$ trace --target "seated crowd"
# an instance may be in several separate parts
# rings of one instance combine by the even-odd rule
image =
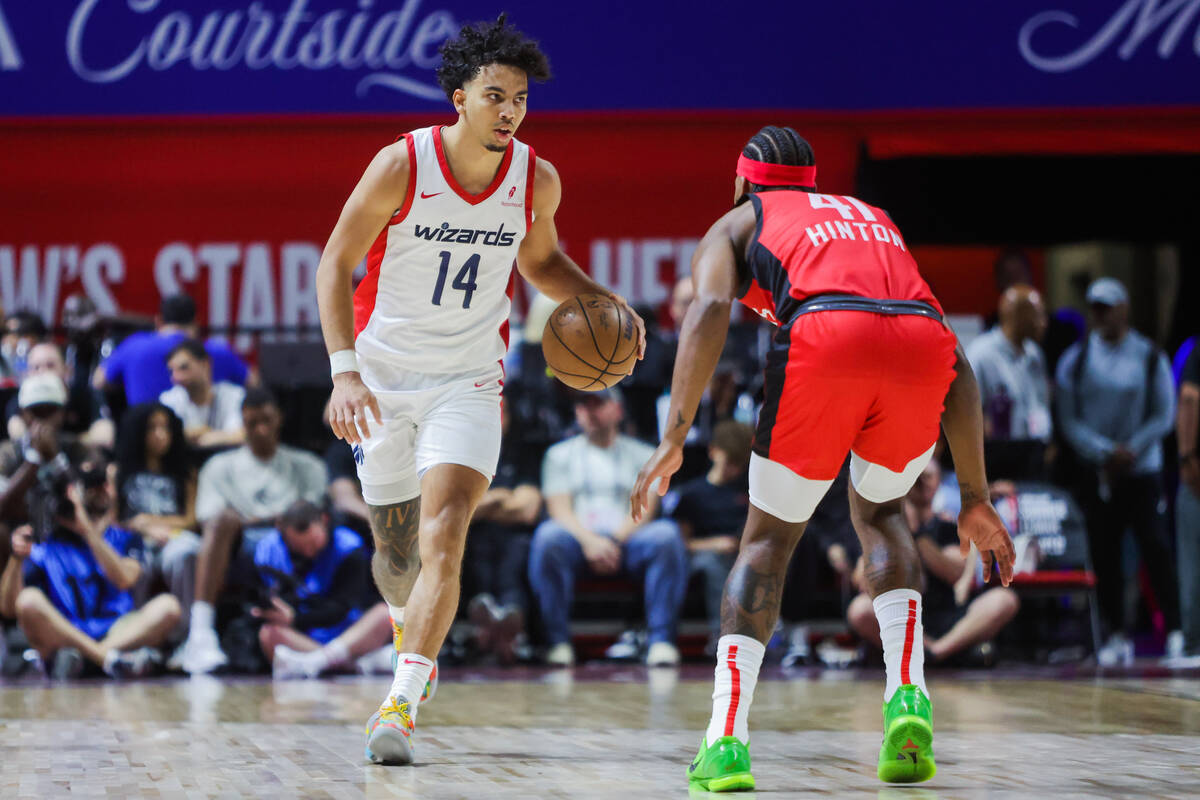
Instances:
[[[4,673],[37,668],[58,679],[98,672],[127,678],[159,672],[272,672],[276,678],[309,678],[332,672],[388,673],[393,652],[391,618],[371,579],[370,510],[362,497],[351,447],[327,434],[324,457],[283,441],[285,409],[237,354],[218,341],[198,340],[191,298],[165,297],[154,330],[133,333],[109,348],[70,333],[65,351],[24,311],[6,318],[1,371],[12,393],[0,455],[0,623],[6,627]],[[719,634],[721,591],[737,552],[748,500],[747,472],[753,439],[756,326],[748,323],[734,334],[689,438],[684,468],[647,522],[633,522],[628,497],[658,431],[653,410],[669,384],[670,359],[661,357],[627,385],[592,393],[571,393],[546,380],[537,343],[525,342],[505,392],[502,456],[493,482],[476,511],[465,555],[461,620],[447,642],[451,658],[504,665],[534,661],[565,667],[577,662],[576,595],[606,591],[641,603],[608,655],[668,667],[710,648]],[[1142,427],[1110,441],[1090,432],[1092,392],[1052,415],[1050,372],[1036,343],[1045,325],[1036,293],[1020,285],[1002,296],[998,327],[968,350],[979,371],[991,443],[1008,439],[1025,445],[1002,450],[1005,457],[1042,476],[1056,418],[1107,483],[1090,489],[1097,516],[1118,492],[1135,499],[1163,457],[1151,453],[1169,398],[1146,399]],[[1016,591],[982,585],[978,555],[959,552],[953,509],[942,504],[943,471],[935,458],[906,498],[906,513],[925,572],[926,651],[932,663],[981,664],[994,661],[994,640],[1021,608]],[[844,477],[821,505],[793,561],[791,600],[785,595],[784,616],[800,624],[818,603],[823,617],[845,615],[841,643],[879,649],[879,634],[845,506]],[[1171,631],[1180,625],[1175,583],[1159,557],[1166,540],[1157,527],[1136,531]],[[1088,378],[1093,358],[1116,358],[1100,342],[1068,351],[1058,370],[1059,399]],[[807,626],[798,624],[792,637],[782,628],[767,647],[789,664],[814,663]],[[1106,623],[1116,637],[1124,631],[1119,605],[1102,596]],[[652,330],[648,353],[670,353],[673,333]],[[681,618],[700,645],[681,649]],[[1111,289],[1099,299],[1118,305],[1123,296]],[[1159,393],[1154,375],[1137,386]]]

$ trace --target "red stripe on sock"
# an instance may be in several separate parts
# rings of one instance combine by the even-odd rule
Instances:
[[[736,663],[737,645],[730,645],[727,660],[727,665],[731,672],[731,696],[729,708],[727,714],[724,736],[733,736],[735,718],[740,700],[740,675]]]
[[[910,662],[914,641],[916,614],[916,600],[910,599],[908,606],[908,615],[906,626],[905,639],[901,663],[901,685],[911,684],[910,673]]]

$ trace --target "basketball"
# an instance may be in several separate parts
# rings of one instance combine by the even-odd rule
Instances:
[[[542,339],[542,347],[546,362],[556,378],[571,388],[584,391],[598,391],[614,385],[624,378],[637,356],[638,346],[637,330],[633,317],[611,298],[601,294],[591,293],[576,296],[558,306],[548,319]]]

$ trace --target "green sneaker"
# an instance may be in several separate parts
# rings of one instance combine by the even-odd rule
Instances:
[[[932,745],[932,703],[916,685],[907,684],[899,687],[889,702],[883,705],[884,731],[877,773],[879,780],[890,783],[912,783],[925,781],[937,774]]]
[[[688,784],[713,792],[737,791],[755,788],[755,781],[750,771],[750,758],[747,746],[734,736],[725,736],[718,739],[710,747],[704,740],[697,755],[687,770]]]

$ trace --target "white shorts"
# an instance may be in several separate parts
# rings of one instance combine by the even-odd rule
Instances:
[[[786,522],[797,523],[808,521],[833,481],[804,478],[776,462],[752,453],[749,470],[749,488],[750,502],[759,509]],[[901,472],[893,472],[885,467],[868,462],[851,451],[850,479],[855,491],[864,499],[874,503],[885,503],[905,496],[931,459],[934,448],[911,460]]]
[[[434,375],[415,373],[376,361],[360,359],[363,380],[379,401],[384,424],[380,426],[369,416],[371,437],[353,448],[364,500],[374,506],[390,505],[413,499],[420,494],[420,477],[430,468],[439,464],[455,464],[472,468],[491,480],[495,474],[501,443],[501,396],[504,371],[499,363],[482,371],[453,375]]]

